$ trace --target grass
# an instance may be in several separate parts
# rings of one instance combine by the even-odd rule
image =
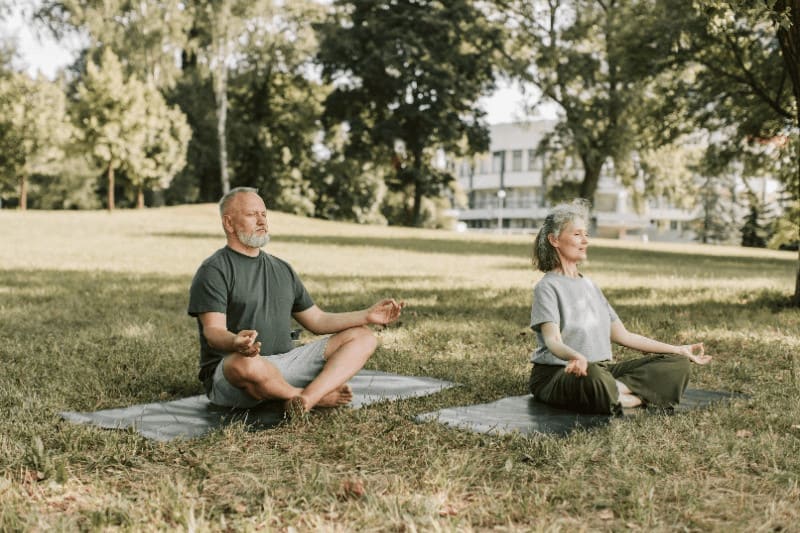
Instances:
[[[693,386],[744,392],[750,397],[727,406],[670,417],[642,416],[564,438],[478,435],[411,420],[416,413],[525,393],[533,340],[528,329],[531,290],[539,275],[529,267],[530,236],[456,235],[448,232],[357,226],[271,214],[272,252],[294,264],[320,307],[336,311],[366,306],[387,294],[408,302],[400,323],[378,332],[382,345],[368,365],[374,369],[451,379],[464,385],[432,396],[315,416],[309,422],[256,432],[235,425],[193,441],[154,443],[128,431],[107,431],[60,421],[58,411],[108,408],[198,394],[196,326],[186,313],[188,287],[195,268],[224,241],[213,205],[139,211],[97,212],[0,212],[0,530],[399,530],[567,531],[578,530],[800,531],[800,312],[780,305],[792,291],[797,264],[795,254],[734,248],[593,240],[586,271],[604,290],[629,329],[672,342],[704,341],[716,360],[707,367],[694,367]],[[636,355],[620,349],[622,359]]]

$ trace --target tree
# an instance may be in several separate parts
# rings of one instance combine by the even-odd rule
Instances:
[[[203,58],[211,76],[216,108],[216,125],[218,141],[220,180],[223,194],[230,190],[230,173],[227,142],[228,86],[229,71],[240,51],[241,43],[240,37],[247,27],[250,15],[272,10],[272,2],[268,0],[255,1],[239,0],[194,0],[193,5],[195,17],[195,30],[200,42],[196,43],[196,49]]]
[[[119,0],[44,0],[34,16],[48,27],[56,37],[62,37],[69,32],[83,33],[89,37],[88,48],[96,52],[109,47],[120,59],[126,75],[133,75],[147,84],[161,89],[173,87],[181,71],[175,57],[188,45],[188,30],[192,20],[185,2],[178,0],[151,0],[141,1]]]
[[[509,67],[516,76],[535,85],[542,92],[542,100],[555,102],[561,109],[560,121],[544,142],[576,155],[583,167],[583,177],[574,193],[585,198],[593,198],[604,165],[611,161],[617,173],[629,186],[637,175],[633,163],[635,153],[641,159],[651,152],[674,141],[685,132],[680,124],[677,103],[670,92],[655,93],[652,87],[665,68],[657,59],[662,51],[653,42],[650,31],[651,21],[645,3],[632,0],[566,0],[514,1],[496,0],[497,5],[513,30],[513,38],[508,57]]]
[[[14,72],[0,79],[0,115],[3,121],[0,130],[0,165],[4,174],[18,182],[18,205],[21,210],[27,210],[29,179],[34,173],[47,174],[64,155],[63,149],[73,134],[66,110],[66,99],[63,91],[58,85],[45,79],[33,79],[26,74]]]
[[[493,88],[497,55],[503,44],[503,32],[500,26],[489,18],[471,0],[453,0],[446,2],[431,0],[338,0],[326,21],[316,26],[320,42],[318,57],[325,80],[335,87],[326,100],[324,119],[328,126],[346,123],[350,137],[348,155],[366,160],[377,146],[383,147],[392,154],[395,180],[389,185],[401,189],[411,198],[411,211],[405,223],[419,225],[422,197],[441,194],[444,184],[453,179],[449,172],[437,170],[430,162],[431,150],[438,148],[460,155],[460,141],[466,137],[470,150],[482,151],[488,148],[488,135],[483,113],[477,105],[478,98]]]
[[[737,218],[735,211],[735,180],[730,176],[715,177],[706,175],[700,188],[699,202],[701,207],[701,213],[699,218],[693,220],[691,224],[695,232],[696,240],[705,244],[709,243],[720,244],[734,241],[735,222]]]
[[[316,37],[309,23],[320,18],[321,10],[317,4],[301,1],[295,1],[279,10],[273,9],[259,12],[251,17],[246,30],[240,36],[240,54],[230,72],[229,87],[232,120],[229,131],[232,177],[232,184],[256,186],[266,198],[271,208],[307,215],[314,214],[316,193],[312,186],[312,178],[323,165],[320,154],[320,116],[327,89],[309,75],[317,46]]]
[[[107,208],[111,211],[115,206],[115,170],[125,166],[135,168],[135,161],[139,155],[142,131],[146,128],[146,108],[148,104],[144,99],[145,86],[134,77],[126,79],[116,55],[108,48],[102,52],[100,65],[90,61],[87,65],[85,74],[78,86],[77,97],[74,107],[75,119],[82,136],[83,145],[89,150],[99,167],[103,169],[108,181]]]
[[[757,247],[762,248],[766,247],[768,238],[767,230],[763,222],[764,208],[756,195],[751,192],[747,195],[749,206],[745,221],[741,229],[742,238],[741,245],[745,247]]]
[[[332,128],[326,132],[325,145],[330,151],[324,161],[312,175],[312,185],[315,192],[315,216],[327,219],[351,221],[361,223],[386,224],[388,218],[381,214],[381,208],[387,195],[386,181],[393,170],[390,166],[379,162],[389,160],[388,153],[371,161],[366,161],[345,155],[345,150],[347,145],[346,134],[339,128]]]
[[[169,107],[159,92],[152,87],[143,86],[142,98],[145,103],[143,122],[140,127],[135,129],[137,135],[130,153],[130,159],[127,164],[127,175],[136,190],[137,208],[144,208],[144,190],[152,188],[156,186],[161,189],[168,187],[174,176],[185,166],[187,149],[191,133],[184,114],[175,106]]]
[[[760,157],[761,162],[772,162],[775,175],[781,177],[791,197],[790,206],[800,200],[800,143],[796,140],[800,134],[800,4],[790,0],[737,0],[733,2],[706,0],[688,5],[672,0],[660,0],[662,19],[667,20],[674,31],[660,33],[670,42],[672,62],[692,74],[691,90],[684,91],[693,123],[716,133],[731,160]],[[778,146],[774,158],[763,158],[759,146],[766,142]],[[800,265],[799,261],[794,295],[791,302],[800,307]],[[783,161],[790,149],[793,172],[783,173]]]

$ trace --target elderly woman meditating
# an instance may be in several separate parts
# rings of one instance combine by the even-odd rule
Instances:
[[[577,200],[569,204],[558,205],[548,214],[533,246],[533,264],[546,275],[535,285],[530,327],[536,332],[538,346],[532,355],[533,368],[530,378],[530,391],[537,400],[553,406],[586,413],[619,414],[623,407],[651,406],[668,408],[679,402],[689,380],[690,361],[700,364],[707,364],[712,358],[704,353],[703,344],[671,345],[628,331],[599,288],[588,278],[579,272],[578,265],[586,260],[589,241],[587,232],[588,208],[586,200]],[[611,342],[650,354],[634,360],[614,362]]]

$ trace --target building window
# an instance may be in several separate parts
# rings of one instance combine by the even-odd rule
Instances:
[[[504,158],[505,152],[500,151],[498,152],[494,152],[492,158],[492,163],[491,172],[494,174],[498,174],[502,172],[503,168]]]
[[[679,228],[679,221],[675,220],[670,220],[670,230],[675,231],[677,231]]]
[[[484,175],[488,173],[488,167],[487,158],[482,156],[479,160],[479,164],[480,174],[484,174]]]
[[[541,170],[541,158],[537,157],[536,150],[532,149],[527,149],[528,159],[528,171]]]
[[[512,150],[512,172],[522,172],[522,150]]]

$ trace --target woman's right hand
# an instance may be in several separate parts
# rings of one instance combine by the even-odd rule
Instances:
[[[576,358],[569,361],[565,368],[565,372],[580,377],[588,375],[588,362],[586,358],[582,356]]]
[[[678,349],[679,353],[685,356],[695,363],[700,365],[704,365],[708,363],[712,360],[712,356],[704,354],[704,345],[702,342],[694,344],[679,346]]]

